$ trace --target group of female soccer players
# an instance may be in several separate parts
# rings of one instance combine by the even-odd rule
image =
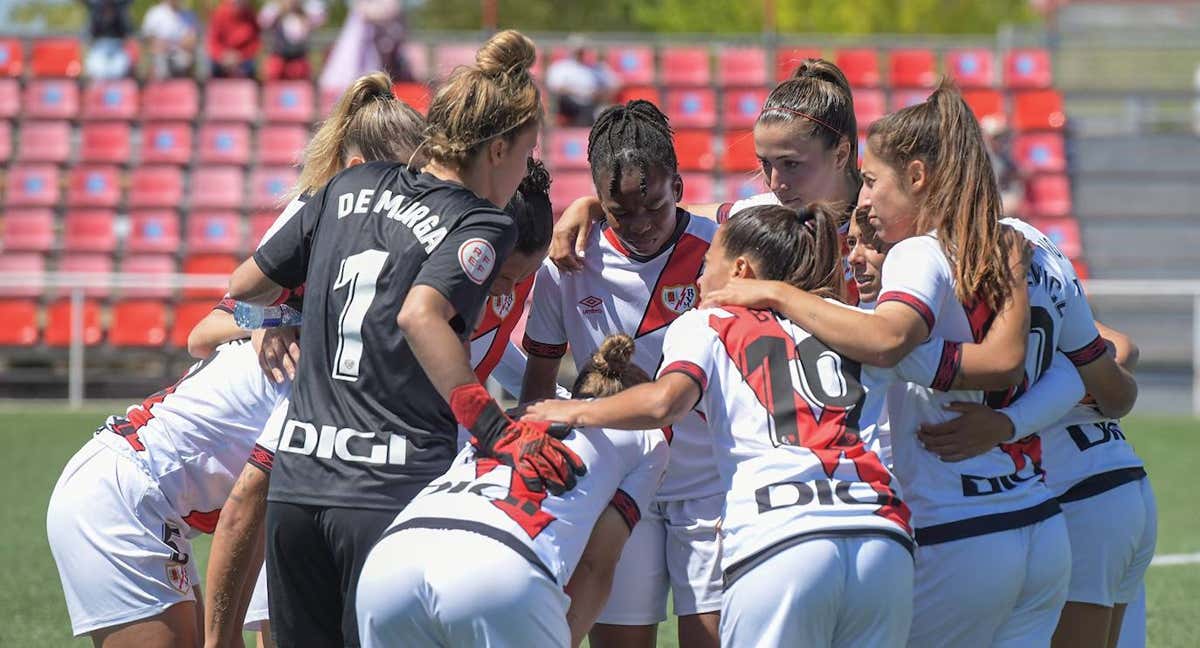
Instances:
[[[1117,423],[1136,399],[1136,346],[1095,321],[1070,262],[1036,228],[1004,216],[979,126],[957,90],[943,83],[926,101],[872,123],[860,166],[852,92],[836,65],[810,58],[770,93],[753,132],[769,193],[729,204],[684,206],[669,118],[647,101],[612,107],[598,117],[587,146],[596,193],[572,204],[550,234],[549,175],[531,160],[516,195],[489,195],[507,169],[501,140],[515,146],[541,115],[489,130],[497,115],[447,107],[450,97],[511,109],[495,88],[531,89],[532,42],[504,31],[482,48],[474,74],[504,79],[497,85],[460,73],[439,92],[427,123],[391,95],[383,75],[363,77],[349,90],[308,148],[300,193],[264,240],[283,228],[341,169],[384,159],[439,169],[454,165],[456,182],[506,211],[516,230],[512,253],[475,238],[457,247],[460,269],[488,292],[466,340],[477,380],[492,376],[526,405],[522,420],[565,423],[563,430],[519,428],[517,450],[499,450],[486,425],[517,425],[464,386],[444,391],[413,336],[414,353],[462,427],[443,431],[462,450],[375,529],[334,596],[343,635],[333,643],[289,621],[279,645],[530,646],[653,646],[671,592],[681,646],[1108,646],[1140,644],[1121,630],[1125,606],[1135,601],[1155,546],[1155,502],[1144,470]],[[306,359],[287,331],[257,332],[250,344],[225,311],[215,310],[189,340],[200,361],[179,383],[107,422],[67,466],[51,500],[48,528],[76,635],[90,634],[97,645],[231,645],[240,642],[241,621],[265,622],[262,523],[270,471],[288,410],[290,382]],[[206,597],[200,597],[188,537],[216,529]],[[305,580],[272,577],[271,615],[283,619],[302,597],[273,585]],[[567,351],[581,370],[569,400],[555,379]],[[337,215],[387,213],[367,196]],[[339,436],[324,451],[357,457],[352,440]],[[510,342],[528,310],[521,349]],[[324,325],[306,313],[304,332]],[[351,551],[331,537],[331,552]]]

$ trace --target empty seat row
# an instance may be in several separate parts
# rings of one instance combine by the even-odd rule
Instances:
[[[185,257],[181,264],[170,254],[146,254],[126,255],[115,268],[112,255],[102,254],[75,253],[63,256],[56,268],[57,272],[102,276],[116,271],[159,278],[159,282],[137,287],[114,288],[107,286],[88,287],[83,290],[87,296],[101,298],[118,294],[123,298],[170,299],[176,293],[168,284],[166,278],[179,273],[190,275],[220,275],[226,277],[236,268],[240,258],[234,255],[218,254],[195,254]],[[46,257],[35,252],[0,252],[0,273],[19,273],[33,277],[26,285],[0,287],[0,297],[35,298],[42,295],[65,296],[70,292],[68,288],[47,289],[42,280],[36,279],[47,271]],[[179,291],[184,298],[203,298],[220,299],[225,293],[223,284],[220,288],[191,287]]]
[[[188,254],[205,253],[241,254],[252,248],[278,216],[276,212],[259,212],[247,220],[233,211],[194,211],[182,222],[178,213],[168,209],[146,209],[133,211],[126,217],[119,217],[114,210],[85,207],[68,210],[62,221],[61,241],[57,229],[58,220],[53,210],[46,208],[11,209],[6,211],[0,227],[0,247],[6,252],[27,252],[48,253],[60,248],[65,255],[80,253],[112,254],[117,250],[119,239],[125,254],[175,254],[184,249]]]
[[[107,311],[99,301],[88,299],[82,303],[82,338],[85,346],[96,346],[104,342],[115,347],[143,347],[160,348],[166,345],[182,349],[187,347],[187,337],[191,330],[213,307],[212,299],[186,300],[172,306],[160,300],[150,299],[133,299],[117,301]],[[42,309],[35,299],[3,298],[0,302],[0,317],[7,325],[0,330],[0,346],[15,347],[31,347],[39,344],[60,349],[69,346],[72,340],[71,317],[72,304],[67,298],[54,301]]]

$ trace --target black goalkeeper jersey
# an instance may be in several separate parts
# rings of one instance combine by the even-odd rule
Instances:
[[[253,257],[267,277],[289,289],[306,283],[300,340],[301,358],[271,478],[269,500],[311,505],[400,510],[415,491],[446,470],[456,451],[457,425],[450,409],[418,363],[396,319],[411,286],[428,285],[443,294],[458,312],[450,325],[466,341],[499,268],[515,244],[515,225],[507,214],[460,185],[408,170],[403,164],[381,162],[360,165],[341,172],[261,245]]]

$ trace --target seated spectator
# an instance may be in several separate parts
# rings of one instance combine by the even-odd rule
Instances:
[[[354,0],[351,11],[361,15],[369,27],[372,41],[379,59],[379,69],[385,72],[396,82],[410,82],[415,80],[404,52],[404,45],[406,37],[406,27],[403,3],[401,0]]]
[[[611,102],[619,88],[618,78],[613,70],[593,53],[585,50],[579,40],[572,47],[572,56],[553,62],[547,70],[546,83],[557,104],[557,111],[564,126],[590,127],[599,111]]]
[[[1025,180],[1012,155],[1011,144],[1011,133],[1004,119],[999,117],[990,115],[983,118],[980,123],[996,180],[1000,191],[1003,215],[1007,217],[1021,217],[1024,208]]]
[[[259,25],[268,36],[270,53],[265,62],[265,77],[269,80],[308,80],[311,73],[308,57],[310,34],[324,22],[324,4],[319,0],[269,0],[259,13]]]
[[[249,0],[222,0],[212,12],[207,33],[207,44],[212,76],[220,78],[239,78],[254,77],[256,72],[255,58],[261,43],[260,30],[256,13]]]
[[[133,30],[129,10],[132,0],[80,0],[88,8],[88,31],[91,41],[85,61],[85,70],[88,77],[99,80],[123,78],[129,74],[131,63],[130,57],[125,48],[125,42]]]
[[[195,14],[191,11],[182,7],[182,0],[163,0],[146,11],[142,26],[142,33],[146,37],[152,64],[151,75],[155,78],[166,78],[192,75],[198,31],[198,24]]]

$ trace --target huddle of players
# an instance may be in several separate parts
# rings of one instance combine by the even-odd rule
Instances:
[[[252,345],[229,341],[176,385],[103,427],[67,468],[52,498],[48,526],[76,632],[110,645],[199,642],[201,625],[187,536],[217,528],[205,625],[211,646],[236,641],[236,609],[252,586],[264,497],[271,621],[279,645],[356,645],[418,645],[576,645],[591,628],[592,645],[651,645],[672,589],[682,645],[984,645],[1113,644],[1154,549],[1153,497],[1141,466],[1114,420],[1130,408],[1137,388],[1109,354],[1068,261],[1034,228],[1012,219],[1002,228],[995,186],[975,121],[955,90],[941,86],[928,101],[872,124],[859,188],[853,106],[846,79],[827,61],[806,61],[766,102],[754,135],[771,193],[732,205],[683,207],[668,119],[646,101],[609,109],[592,128],[588,151],[598,198],[579,200],[562,219],[547,263],[550,213],[543,170],[533,173],[511,204],[540,120],[531,42],[504,31],[437,93],[428,117],[422,174],[386,160],[416,161],[411,150],[368,151],[369,142],[401,141],[397,120],[357,121],[325,143],[339,152],[304,201],[294,202],[231,282],[231,296],[260,304],[293,297],[305,283],[329,287],[305,292],[299,367],[278,338],[263,343],[296,378],[292,393],[263,377]],[[569,348],[582,371],[574,395],[598,400],[538,401],[516,422],[499,410],[478,381],[506,367],[510,392],[524,356],[507,343],[528,298],[522,402],[554,397],[558,363]],[[346,94],[344,115],[399,103],[379,89]],[[78,551],[80,542],[108,559],[112,572],[83,570],[99,557]],[[138,520],[138,536],[113,539],[106,528]],[[456,422],[473,435],[456,457]],[[561,436],[536,419],[562,421],[574,429]],[[97,508],[96,480],[115,505]],[[839,240],[838,223],[849,223],[852,247]]]

